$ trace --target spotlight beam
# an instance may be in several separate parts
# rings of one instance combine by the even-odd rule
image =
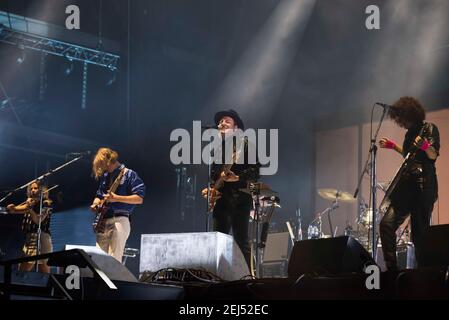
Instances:
[[[242,115],[246,116],[256,113],[261,117],[269,115],[278,101],[297,51],[304,31],[314,7],[315,0],[281,0],[268,19],[249,45],[243,55],[229,73],[213,98],[212,103],[214,107],[233,106],[240,108]]]

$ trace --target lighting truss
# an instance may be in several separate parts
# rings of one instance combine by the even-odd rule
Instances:
[[[116,71],[118,68],[118,64],[120,56],[113,54],[88,48],[60,41],[25,32],[14,30],[5,26],[0,24],[0,42],[8,43],[17,46],[22,49],[29,49],[38,51],[53,55],[64,57],[71,61],[76,60],[87,64],[91,64],[108,68],[112,71]]]

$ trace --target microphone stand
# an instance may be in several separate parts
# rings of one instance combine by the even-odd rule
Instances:
[[[206,200],[206,232],[210,232],[210,220],[212,213],[214,212],[209,210],[210,196],[211,192],[212,176],[211,178],[212,168],[212,152],[211,139],[209,142],[209,150],[208,155],[209,159],[208,164],[207,193]],[[202,129],[217,129],[217,127],[215,126],[202,126]],[[214,158],[216,158],[215,150],[214,150]],[[221,151],[224,152],[224,150]]]
[[[296,240],[297,238],[300,241],[304,240],[303,239],[302,229],[301,216],[300,209],[298,206],[296,212],[298,227]]]
[[[209,211],[209,207],[211,190],[211,185],[212,179],[211,175],[212,161],[212,157],[211,152],[212,152],[210,144],[209,145],[209,153],[208,172],[207,194],[206,209],[206,232],[209,232],[210,230],[210,217],[212,213],[212,212]]]
[[[369,154],[363,170],[359,178],[359,181],[356,190],[354,194],[354,198],[357,198],[363,177],[368,167],[368,165],[371,161],[370,172],[370,176],[371,202],[372,212],[371,241],[372,257],[374,261],[376,258],[376,248],[377,244],[376,231],[376,218],[378,209],[377,208],[377,173],[376,169],[377,163],[377,147],[376,143],[378,134],[387,111],[387,108],[383,108],[383,112],[376,131],[374,137],[372,137],[372,131],[371,136]]]
[[[53,189],[54,189],[59,186],[57,185],[56,185],[50,188],[44,192],[42,188],[42,186],[46,184],[45,183],[41,183],[40,193],[39,198],[40,196],[39,215],[39,219],[37,233],[37,255],[40,255],[41,247],[41,237],[42,229],[41,224],[42,226],[43,203],[44,193],[48,193]],[[38,271],[38,267],[39,263],[38,260],[35,267],[37,273]],[[47,213],[47,217],[49,214],[51,213]],[[47,210],[49,210],[48,207]]]
[[[78,161],[84,157],[84,155],[81,155],[77,157],[54,169],[51,169],[46,173],[37,178],[36,178],[25,184],[9,192],[6,196],[1,199],[0,198],[0,203],[1,203],[15,193],[26,188],[34,182],[37,181],[41,181],[46,178],[72,163]]]
[[[212,171],[212,152],[211,141],[209,141],[209,150],[208,155],[209,159],[208,164],[208,174],[207,183],[206,212],[206,232],[210,232],[210,218],[213,213],[213,212],[209,210],[210,199],[211,193],[211,187],[212,179],[211,175]],[[210,129],[213,127],[202,127],[206,129]]]

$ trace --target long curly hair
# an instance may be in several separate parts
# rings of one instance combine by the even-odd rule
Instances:
[[[36,184],[38,188],[38,194],[34,197],[36,197],[40,196],[40,192],[43,192],[43,199],[45,200],[49,200],[49,196],[47,191],[48,189],[48,187],[42,184],[41,181],[37,180],[36,180],[27,186],[27,197],[29,198],[33,198],[32,194],[31,193],[31,189],[33,184]]]
[[[92,173],[95,178],[95,179],[99,179],[104,173],[109,165],[115,163],[118,159],[118,153],[115,151],[109,148],[100,148],[97,152],[93,160],[92,171]]]
[[[388,114],[391,119],[401,127],[405,128],[407,123],[413,125],[423,122],[425,119],[426,112],[424,107],[416,98],[408,96],[404,96],[394,103],[393,107],[389,109],[389,113]]]

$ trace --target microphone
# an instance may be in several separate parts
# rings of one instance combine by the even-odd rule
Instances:
[[[91,151],[87,150],[89,151],[77,152],[68,153],[67,155],[78,156],[86,156],[91,154]]]
[[[375,104],[380,106],[387,110],[393,108],[394,108],[394,106],[379,102],[376,102]]]

